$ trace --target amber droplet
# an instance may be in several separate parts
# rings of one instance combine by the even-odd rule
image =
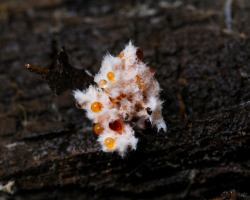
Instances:
[[[144,110],[144,106],[139,102],[137,102],[136,105],[136,111],[138,112],[142,110],[143,108]]]
[[[136,75],[136,82],[140,88],[144,88],[145,87],[145,83],[144,85],[142,81],[141,80],[141,79],[139,75]]]
[[[100,80],[98,84],[100,86],[98,87],[105,88],[107,87],[107,81],[103,79],[104,80]]]
[[[137,104],[140,108],[144,108],[144,107],[139,101]]]
[[[140,89],[141,88],[144,88],[145,86],[145,84],[139,84]]]
[[[94,102],[93,104],[92,102],[91,109],[93,112],[100,112],[101,111],[103,106],[102,105],[100,102]]]
[[[120,53],[119,55],[120,59],[122,59],[124,55],[124,53]]]
[[[115,82],[115,74],[113,72],[109,72],[107,75],[107,77],[110,81]]]
[[[112,149],[115,145],[115,139],[114,139],[110,137],[109,137],[104,140],[104,144],[108,149]]]
[[[109,123],[109,128],[114,131],[119,132],[122,130],[122,125],[119,120],[115,120],[115,121]]]
[[[126,94],[122,93],[119,93],[121,94],[117,97],[116,98],[117,100],[121,101],[123,100],[121,99],[126,97]]]
[[[155,73],[155,71],[151,66],[149,69],[151,73]]]
[[[140,81],[140,76],[138,75],[136,75],[136,83],[139,83]]]
[[[126,96],[126,94],[122,93],[120,93],[120,96],[123,98],[127,97]]]
[[[119,101],[123,100],[122,99],[119,95],[116,99]]]
[[[113,98],[109,97],[110,101],[115,104],[116,102],[117,101]]]
[[[129,100],[132,104],[133,102],[133,96],[131,95],[126,98]]]
[[[136,49],[136,54],[138,58],[138,59],[142,61],[143,59],[143,54],[142,50],[138,47]]]
[[[110,92],[109,87],[106,91],[105,89],[105,93],[109,94]]]
[[[95,125],[94,128],[94,132],[98,135],[102,134],[104,130],[104,129],[99,123]]]

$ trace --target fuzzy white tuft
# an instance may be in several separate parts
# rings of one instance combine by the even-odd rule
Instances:
[[[128,149],[136,150],[138,139],[135,137],[132,125],[138,128],[145,128],[145,122],[148,120],[157,127],[158,131],[161,129],[166,132],[167,128],[162,115],[162,102],[159,97],[160,87],[158,82],[154,77],[154,71],[141,61],[137,55],[138,49],[130,42],[121,53],[117,57],[107,54],[104,58],[100,70],[94,77],[94,80],[99,87],[91,86],[87,89],[83,91],[78,90],[74,91],[74,96],[76,100],[87,113],[87,117],[95,123],[98,123],[103,129],[103,130],[98,139],[103,151],[108,152],[118,151],[121,156],[125,155]],[[118,131],[110,129],[110,124],[116,120],[122,125],[122,130]],[[102,106],[100,112],[93,112],[91,105],[96,102],[100,102]],[[111,147],[105,143],[106,138],[112,138],[115,144]],[[115,77],[113,81],[106,75],[110,72],[114,73]],[[107,85],[103,88],[99,83],[105,79]]]

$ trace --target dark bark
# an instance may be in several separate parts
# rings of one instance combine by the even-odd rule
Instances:
[[[226,30],[224,11],[224,1],[166,1],[144,1],[140,4],[133,1],[118,1],[112,4],[108,1],[65,1],[27,1],[19,3],[13,0],[0,2],[0,34],[1,54],[0,66],[0,149],[1,153],[0,164],[0,180],[2,184],[14,181],[15,194],[11,195],[4,193],[0,195],[7,198],[26,199],[80,199],[88,198],[105,199],[202,199],[207,198],[230,199],[249,199],[250,171],[250,81],[249,77],[250,71],[250,29],[249,25],[250,5],[248,0],[234,0],[232,6],[232,31]],[[156,70],[156,77],[163,89],[161,98],[165,100],[163,114],[168,126],[168,134],[158,133],[153,129],[136,133],[139,143],[137,151],[131,152],[123,159],[115,153],[111,154],[102,152],[97,142],[91,123],[85,116],[83,111],[76,110],[71,92],[65,92],[59,97],[54,96],[42,79],[26,70],[24,64],[29,63],[50,68],[55,65],[57,49],[62,45],[67,46],[70,63],[80,69],[87,69],[93,73],[97,72],[103,57],[107,51],[115,55],[119,53],[130,38],[143,50],[144,60]]]

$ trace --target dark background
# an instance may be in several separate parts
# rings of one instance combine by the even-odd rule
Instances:
[[[11,181],[15,182],[13,188],[14,194],[0,193],[1,197],[9,199],[166,199],[249,199],[250,189],[250,111],[249,103],[250,95],[250,25],[250,0],[233,0],[231,7],[231,20],[229,25],[226,20],[225,0],[178,0],[131,1],[88,0],[84,1],[54,0],[25,1],[13,0],[0,0],[0,7],[0,176],[0,180],[3,185]],[[146,63],[154,68],[162,89],[162,97],[165,101],[163,110],[164,118],[168,126],[168,134],[157,133],[154,129],[135,133],[139,139],[138,151],[131,152],[123,159],[115,153],[105,153],[101,151],[93,131],[93,125],[85,116],[84,112],[76,109],[71,90],[58,97],[54,95],[40,77],[25,69],[24,64],[29,63],[48,68],[54,67],[56,61],[56,57],[61,45],[65,45],[72,65],[80,69],[87,69],[93,73],[98,72],[103,56],[108,52],[117,56],[130,39],[143,50]]]

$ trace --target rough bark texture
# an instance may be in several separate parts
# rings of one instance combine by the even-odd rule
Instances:
[[[15,194],[0,193],[8,199],[82,199],[86,198],[109,199],[249,199],[250,189],[250,53],[250,2],[246,0],[235,0],[232,4],[232,32],[226,29],[224,6],[224,0],[152,1],[119,1],[113,2],[108,0],[80,1],[46,0],[32,1],[2,0],[0,4],[0,57],[0,180],[3,185],[14,180]],[[156,76],[162,87],[162,97],[165,101],[163,113],[168,126],[168,134],[158,133],[153,129],[136,133],[140,141],[137,151],[128,153],[127,157],[123,159],[116,154],[101,153],[90,121],[85,117],[84,112],[76,109],[71,92],[66,92],[58,97],[54,96],[40,77],[27,71],[24,67],[25,62],[50,68],[54,65],[57,52],[61,45],[66,45],[71,64],[81,69],[87,69],[93,73],[98,71],[103,56],[108,51],[116,56],[131,38],[137,46],[142,48],[146,60],[156,71]]]

